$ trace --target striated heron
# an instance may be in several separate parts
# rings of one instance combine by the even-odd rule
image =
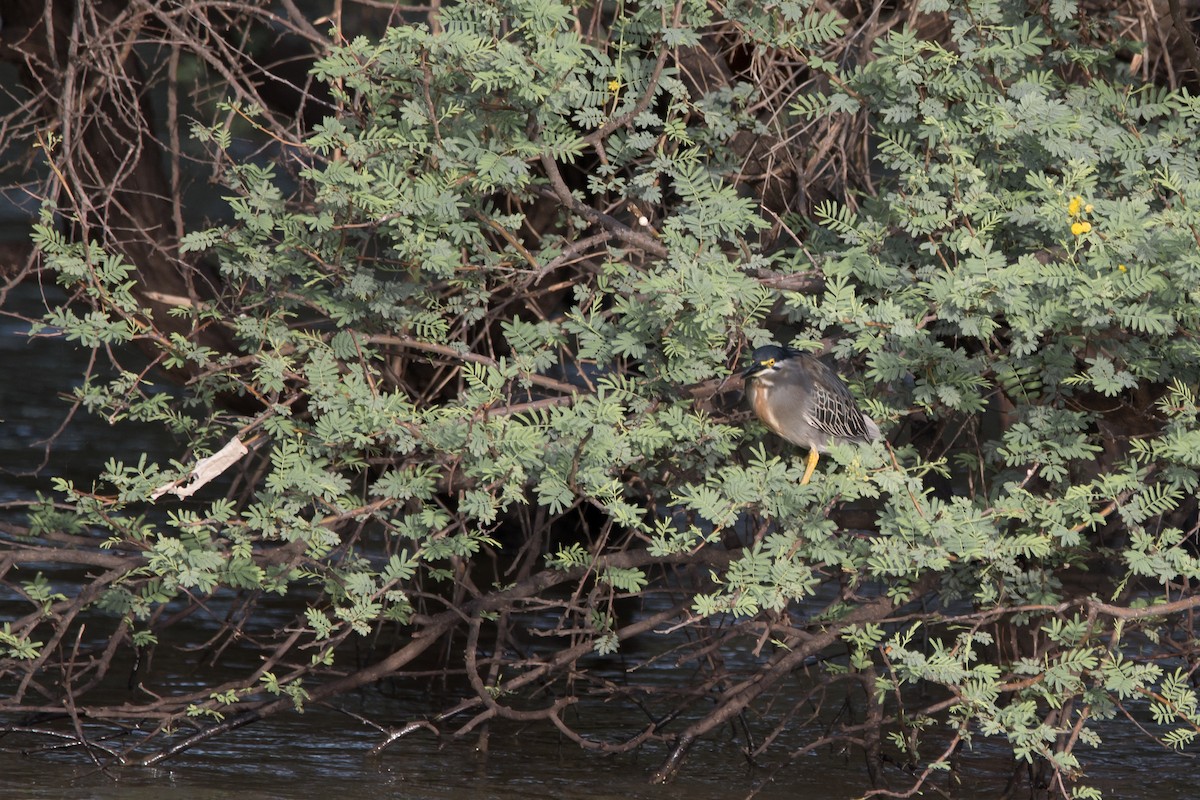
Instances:
[[[757,348],[752,354],[753,363],[743,372],[751,404],[756,415],[774,432],[793,443],[808,448],[807,464],[801,485],[809,482],[822,452],[833,442],[869,443],[880,436],[878,425],[859,409],[854,398],[837,373],[811,354],[772,345]]]

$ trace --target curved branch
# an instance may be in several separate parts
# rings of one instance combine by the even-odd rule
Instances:
[[[1200,594],[1175,601],[1137,608],[1132,608],[1112,605],[1093,598],[1088,598],[1082,603],[1089,611],[1122,620],[1135,620],[1181,613],[1200,607]]]
[[[891,598],[885,595],[864,604],[844,616],[836,626],[831,626],[816,634],[794,649],[777,654],[766,669],[756,672],[751,678],[729,688],[718,698],[716,710],[691,725],[679,736],[677,744],[650,780],[654,783],[666,783],[673,779],[681,766],[687,751],[697,739],[734,718],[765,690],[797,668],[803,666],[807,659],[834,644],[847,627],[868,622],[878,622],[888,617],[895,609],[895,604]],[[921,586],[932,585],[932,578],[925,578]],[[914,591],[915,596],[925,591]]]
[[[549,155],[542,155],[541,160],[552,188],[539,190],[542,195],[559,202],[576,214],[596,225],[614,237],[660,258],[666,258],[669,252],[663,244],[653,237],[633,230],[615,218],[581,202],[574,197],[561,175],[555,162]]]

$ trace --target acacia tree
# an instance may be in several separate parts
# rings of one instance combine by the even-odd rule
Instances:
[[[45,58],[59,58],[65,97],[111,102],[163,62],[175,88],[183,62],[219,74],[227,98],[189,130],[219,172],[229,219],[189,225],[173,188],[174,225],[137,218],[173,208],[90,172],[117,133],[144,144],[121,177],[154,173],[156,143],[137,90],[114,116],[130,125],[43,139],[51,187],[34,237],[44,270],[72,294],[36,327],[105,353],[114,371],[89,375],[74,395],[78,408],[170,429],[181,441],[177,456],[106,464],[90,487],[59,482],[58,493],[2,542],[0,574],[30,605],[0,633],[9,712],[62,711],[76,736],[97,736],[109,722],[150,722],[143,736],[112,754],[124,762],[152,764],[217,733],[378,680],[423,671],[439,643],[454,642],[443,666],[472,690],[434,723],[444,734],[477,735],[497,720],[543,721],[583,747],[609,752],[663,745],[662,781],[680,769],[691,744],[751,708],[771,709],[745,748],[759,758],[787,725],[812,732],[784,762],[834,741],[862,748],[879,796],[921,790],[973,738],[1007,741],[1036,794],[1079,795],[1080,745],[1099,746],[1094,723],[1129,714],[1172,747],[1196,735],[1192,682],[1197,470],[1197,104],[1188,93],[1142,81],[1138,71],[1171,62],[1131,51],[1122,21],[1070,3],[989,2],[894,8],[650,6],[609,11],[536,0],[467,0],[358,38],[249,5],[228,19],[201,5],[130,10],[136,18],[87,4],[46,38]],[[830,351],[890,443],[834,450],[811,485],[798,484],[803,462],[730,403],[745,348],[776,340]],[[117,707],[90,699],[113,682],[117,653],[151,651],[196,608],[228,608],[215,653],[261,648],[261,665],[233,681],[183,689],[138,672],[145,689]],[[233,40],[265,21],[289,27],[320,49],[310,74],[326,90],[310,129],[278,118]],[[693,678],[673,696],[603,680],[595,660],[670,629],[671,659]],[[591,703],[635,699],[647,714],[637,731],[591,728]],[[104,71],[54,53],[102,30],[116,37]],[[61,596],[31,564],[84,564],[95,571],[74,597]],[[262,619],[285,592],[305,597],[305,615],[282,631]],[[141,31],[164,33],[165,62],[131,60]],[[116,620],[110,636],[78,639],[85,613]],[[153,369],[187,380],[181,393],[156,390]],[[151,353],[151,367],[127,368],[131,342]],[[805,666],[812,678],[799,697],[785,679]],[[372,648],[364,666],[346,657],[349,644]],[[174,117],[166,139],[183,148]],[[167,735],[190,718],[192,735]]]

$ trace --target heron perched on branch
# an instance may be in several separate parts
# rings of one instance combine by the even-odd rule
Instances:
[[[859,409],[853,395],[835,371],[811,354],[773,345],[757,348],[752,355],[753,362],[743,373],[753,411],[771,430],[793,443],[808,448],[807,466],[800,484],[809,483],[821,452],[825,452],[832,442],[869,444],[880,436],[878,425]]]

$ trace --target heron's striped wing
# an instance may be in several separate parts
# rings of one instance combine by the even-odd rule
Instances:
[[[830,437],[867,443],[874,438],[875,433],[870,430],[863,414],[849,390],[833,370],[814,358],[805,365],[811,372],[811,393],[806,416],[811,427]]]

